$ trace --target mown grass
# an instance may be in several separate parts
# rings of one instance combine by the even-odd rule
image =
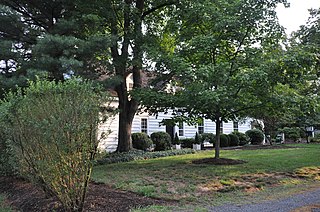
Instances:
[[[224,166],[206,165],[192,164],[190,161],[203,158],[213,157],[214,151],[202,151],[195,154],[137,161],[117,164],[102,165],[94,168],[93,176],[93,180],[111,185],[120,189],[133,191],[149,197],[158,197],[178,200],[183,203],[200,203],[206,202],[210,204],[218,204],[222,202],[235,201],[235,193],[240,202],[246,198],[250,199],[254,196],[263,195],[271,189],[275,189],[282,188],[278,191],[285,192],[283,189],[291,189],[299,187],[306,187],[307,184],[320,182],[312,178],[292,179],[286,173],[294,174],[298,169],[302,169],[306,167],[320,167],[320,144],[306,144],[304,145],[293,145],[300,148],[276,149],[252,150],[225,150],[221,151],[221,157],[226,158],[245,160],[247,163],[238,165]],[[217,192],[220,188],[222,192]]]

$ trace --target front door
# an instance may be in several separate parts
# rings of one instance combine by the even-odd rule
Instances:
[[[170,124],[170,120],[168,123],[166,123],[165,127],[166,125],[166,131],[171,137],[172,140],[174,137],[174,126],[171,122]]]

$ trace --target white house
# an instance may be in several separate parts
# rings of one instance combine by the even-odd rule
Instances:
[[[180,138],[193,138],[197,131],[199,134],[204,133],[215,133],[215,123],[210,120],[204,119],[203,120],[202,124],[192,125],[191,126],[186,123],[180,123],[179,126],[174,126],[164,125],[159,123],[165,119],[171,119],[172,115],[169,114],[159,113],[158,116],[151,116],[146,113],[141,114],[137,114],[134,118],[132,126],[132,132],[144,132],[150,135],[154,132],[161,131],[168,132],[172,137],[176,132]],[[100,142],[100,148],[110,152],[111,151],[115,151],[117,146],[118,140],[118,117],[116,116],[111,122],[101,125],[99,129],[101,133],[110,129],[111,133],[108,137]],[[251,129],[251,124],[249,120],[248,120],[243,123],[233,122],[223,122],[221,129],[221,133],[228,134],[234,131],[245,132]]]
[[[150,135],[154,132],[163,131],[169,133],[173,137],[177,133],[180,138],[193,138],[197,131],[199,134],[204,133],[215,133],[215,123],[207,119],[203,119],[202,124],[193,125],[189,125],[186,123],[180,123],[175,126],[165,125],[161,123],[163,120],[170,119],[173,117],[170,113],[160,113],[156,116],[150,115],[147,113],[140,113],[135,115],[132,126],[132,132],[144,132]],[[101,150],[105,150],[109,152],[115,151],[117,147],[118,141],[118,124],[119,120],[117,115],[113,119],[106,123],[102,124],[99,128],[99,134],[111,130],[111,134],[100,142],[99,147]],[[251,121],[249,119],[245,121],[240,123],[236,122],[223,122],[220,129],[223,134],[228,134],[234,131],[245,132],[251,128]],[[127,79],[127,88],[132,89],[133,82],[132,75],[129,75]],[[118,104],[117,99],[111,103],[111,107],[117,108]]]

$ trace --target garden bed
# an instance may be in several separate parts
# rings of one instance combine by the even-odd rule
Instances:
[[[91,183],[89,189],[86,200],[84,211],[129,211],[133,208],[137,208],[152,205],[167,205],[172,204],[175,202],[166,200],[144,197],[131,192],[118,190],[113,189],[105,184]],[[59,202],[55,198],[51,197],[47,198],[42,190],[22,179],[10,177],[0,177],[0,193],[5,193],[7,197],[7,203],[14,209],[21,211],[63,211]]]

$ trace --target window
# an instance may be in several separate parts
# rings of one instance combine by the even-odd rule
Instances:
[[[238,132],[239,129],[238,122],[233,122],[233,130],[234,132]]]
[[[220,132],[222,135],[223,131],[223,121],[221,121],[220,126]]]
[[[201,119],[199,123],[198,124],[198,134],[200,134],[204,133],[204,119]]]
[[[148,133],[148,123],[146,118],[142,118],[141,121],[141,132],[146,133]]]
[[[178,132],[179,136],[184,136],[184,126],[183,122],[179,122],[178,126],[179,130]]]

